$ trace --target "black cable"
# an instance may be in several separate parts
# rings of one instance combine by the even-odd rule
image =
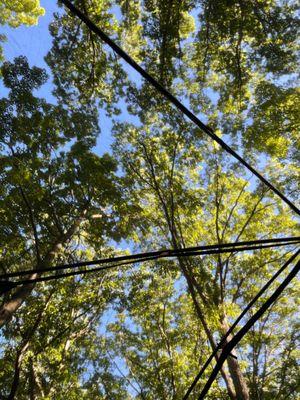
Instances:
[[[291,271],[283,281],[273,293],[247,322],[237,333],[224,347],[220,356],[211,374],[199,396],[197,400],[203,400],[208,392],[212,384],[213,383],[227,358],[233,349],[242,339],[257,321],[267,310],[276,300],[291,281],[295,277],[299,271],[300,267],[300,262],[299,260]],[[291,263],[299,253],[299,251],[289,259],[285,265]]]
[[[85,23],[87,27],[103,40],[107,44],[122,58],[130,65],[175,106],[204,132],[214,140],[225,150],[241,163],[275,193],[299,215],[300,215],[300,210],[281,192],[271,183],[265,178],[253,167],[249,164],[237,153],[219,137],[206,125],[202,122],[186,107],[162,85],[154,78],[149,74],[124,51],[98,27],[82,12],[68,0],[61,0],[62,3],[70,10],[72,14],[76,15],[81,21]]]
[[[75,263],[58,265],[56,266],[44,268],[38,268],[31,270],[26,270],[9,273],[0,276],[0,280],[28,275],[35,273],[42,273],[62,270],[72,268],[79,268],[79,267],[95,265],[106,264],[113,262],[128,261],[134,262],[137,260],[147,259],[149,257],[164,258],[169,257],[188,256],[207,255],[224,253],[242,251],[249,251],[272,247],[283,246],[300,243],[300,237],[289,237],[283,238],[266,239],[250,241],[244,241],[236,243],[227,243],[201,246],[197,246],[179,249],[174,250],[170,249],[140,253],[136,254],[89,261],[84,261]]]
[[[16,281],[0,281],[0,296],[18,286],[53,280],[79,275],[83,275],[91,273],[118,267],[124,265],[126,265],[153,260],[165,257],[179,257],[196,256],[210,254],[216,254],[228,252],[246,251],[273,247],[274,245],[267,244],[253,247],[248,247],[232,248],[205,250],[201,252],[199,251],[191,251],[191,252],[169,255],[167,252],[162,254],[161,253],[156,255],[138,258],[134,254],[135,258],[121,263],[94,268],[90,268],[86,270],[78,270],[66,273],[51,275],[44,277],[38,277],[33,279],[29,279]],[[26,275],[30,274],[40,274],[47,271],[45,270],[29,270],[25,271],[20,271],[18,276]],[[285,246],[287,243],[279,243],[275,246]],[[0,279],[7,278],[9,274],[0,276]],[[64,269],[70,268],[70,265],[64,265]],[[51,271],[55,270],[55,267],[51,267]],[[19,273],[12,273],[14,277]],[[101,262],[105,260],[97,260]]]
[[[254,304],[266,291],[270,286],[277,278],[289,265],[299,254],[300,250],[298,250],[271,278],[248,304],[226,333],[221,340],[205,363],[196,377],[190,386],[182,400],[187,400],[190,394],[196,385],[203,375],[208,366],[213,359],[218,353],[219,350],[221,350],[228,336],[232,333],[234,329],[245,315],[251,308]]]
[[[29,279],[12,282],[8,282],[8,284],[13,286],[14,287],[22,285],[30,284],[34,284],[40,282],[44,282],[52,280],[56,280],[67,277],[79,275],[83,275],[94,272],[98,272],[104,270],[115,268],[121,266],[127,265],[140,262],[141,261],[145,261],[157,259],[157,256],[152,256],[154,257],[150,257],[144,258],[140,260],[128,261],[116,264],[107,265],[99,267],[87,269],[88,270],[73,271],[60,274],[51,275],[44,277],[38,277],[33,279]],[[7,283],[2,281],[2,284]],[[10,290],[11,288],[7,289]]]

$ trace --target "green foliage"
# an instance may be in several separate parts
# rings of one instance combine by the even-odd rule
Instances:
[[[54,21],[50,25],[50,32],[53,37],[53,46],[46,58],[47,62],[52,69],[56,88],[54,92],[58,99],[71,105],[74,101],[87,102],[92,102],[97,100],[99,106],[104,106],[108,113],[117,113],[116,102],[119,95],[123,93],[123,86],[124,74],[115,57],[113,54],[107,54],[102,44],[93,33],[76,19],[66,14],[60,15],[56,13]],[[118,25],[116,20],[113,15],[109,10],[110,2],[93,2],[89,4],[84,2],[84,12],[91,16],[109,34],[113,36],[118,33]],[[79,1],[73,3],[78,6]]]
[[[39,0],[2,0],[0,4],[0,25],[4,25],[6,24],[11,27],[16,28],[22,25],[30,26],[38,24],[38,18],[44,15],[45,9],[41,7]],[[1,34],[0,35],[0,43],[6,41],[6,36]],[[3,60],[3,50],[0,44],[0,62]]]
[[[7,24],[15,28],[22,24],[29,25],[36,25],[40,16],[44,15],[45,11],[44,8],[40,7],[40,4],[39,0],[2,0],[0,7],[0,24]]]
[[[46,58],[53,75],[57,103],[52,104],[34,94],[47,80],[46,72],[36,67],[30,68],[24,57],[3,64],[1,76],[10,93],[0,100],[0,239],[4,244],[1,250],[0,267],[4,272],[119,254],[116,241],[126,238],[131,250],[163,249],[282,236],[297,235],[299,227],[290,210],[273,194],[246,174],[244,170],[142,80],[131,81],[119,60],[84,25],[67,13],[59,12],[50,26],[53,45]],[[0,392],[1,396],[20,399],[101,399],[151,400],[182,399],[188,386],[228,327],[263,285],[288,258],[295,246],[284,248],[189,258],[164,259],[104,273],[36,285],[26,296],[3,330],[0,367]],[[254,164],[291,199],[297,199],[298,149],[297,145],[299,95],[295,80],[297,40],[296,2],[292,1],[215,1],[139,0],[97,1],[74,2],[152,74],[198,114],[205,114],[211,128]],[[297,345],[299,326],[296,319],[300,285],[295,281],[252,329],[236,349],[238,358],[234,365],[229,361],[207,396],[211,400],[235,398],[248,399],[232,381],[246,386],[251,400],[296,398],[299,372]],[[98,156],[94,149],[99,134],[97,107],[113,117],[113,155]],[[190,398],[196,399],[209,373],[209,368]],[[124,103],[127,107],[127,118],[119,118],[120,109],[125,110]],[[14,294],[4,298],[8,303]]]
[[[285,158],[289,155],[293,157],[298,157],[299,151],[299,145],[297,139],[300,126],[299,114],[298,112],[300,104],[299,88],[289,87],[279,87],[271,83],[263,82],[256,87],[256,105],[252,108],[250,116],[253,118],[253,123],[246,131],[244,136],[248,146],[256,146],[260,151],[268,153],[273,156]]]
[[[60,262],[69,262],[75,258],[83,258],[111,254],[107,241],[112,239],[119,240],[122,236],[122,224],[118,223],[118,207],[122,204],[118,178],[116,176],[116,162],[107,154],[99,158],[92,151],[98,132],[97,113],[94,107],[82,106],[74,110],[69,110],[60,105],[51,104],[33,95],[32,90],[40,87],[47,79],[45,72],[37,67],[30,68],[25,57],[18,57],[13,63],[7,62],[2,66],[3,82],[9,90],[8,97],[0,99],[1,184],[0,205],[0,217],[1,221],[0,236],[4,243],[1,252],[1,264],[2,272],[41,267]],[[4,330],[3,360],[7,363],[15,359],[25,368],[15,376],[8,367],[3,369],[0,389],[3,396],[14,393],[21,399],[28,398],[31,389],[42,398],[64,398],[63,391],[68,391],[70,398],[88,398],[80,382],[87,366],[78,367],[84,358],[82,353],[95,334],[96,325],[90,328],[91,323],[100,317],[119,286],[102,276],[81,281],[77,279],[50,284],[41,284],[23,300],[27,302],[14,318],[13,323]],[[19,379],[30,382],[22,388],[17,388]],[[78,349],[69,351],[70,346]],[[116,382],[116,392],[120,385]],[[96,214],[102,217],[93,218]]]

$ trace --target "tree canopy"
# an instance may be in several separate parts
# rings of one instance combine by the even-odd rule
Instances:
[[[44,15],[45,11],[40,5],[39,0],[3,0],[0,6],[0,24],[8,24],[13,27],[17,27],[22,24],[29,25],[37,24],[38,20],[40,16]]]
[[[38,66],[30,65],[25,54],[12,60],[3,60],[0,74],[5,93],[0,99],[0,275],[30,269],[30,280],[43,276],[38,270],[65,263],[108,257],[140,251],[177,249],[206,244],[218,244],[299,235],[299,224],[292,210],[186,118],[143,79],[135,75],[100,39],[58,2],[58,8],[48,28],[53,40],[46,59],[51,76]],[[161,258],[92,274],[23,285],[3,294],[0,312],[1,338],[0,379],[0,397],[4,399],[60,399],[181,400],[200,369],[235,319],[261,288],[295,251],[296,244],[282,247],[193,257]],[[265,176],[293,202],[297,201],[299,169],[299,103],[297,43],[299,25],[296,2],[280,0],[256,1],[164,0],[72,0],[76,5],[140,64]],[[254,400],[297,399],[299,392],[299,321],[299,282],[295,279],[235,348],[209,392],[208,399]],[[5,1],[0,7],[0,23],[14,26],[35,24],[44,13],[38,1],[16,2]],[[110,119],[112,143],[110,152],[100,155],[102,119]],[[197,399],[211,370],[209,366],[189,398]],[[52,97],[42,98],[38,91],[51,79]],[[273,285],[249,312],[251,316],[277,285]]]

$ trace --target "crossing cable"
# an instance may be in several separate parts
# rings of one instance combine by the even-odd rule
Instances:
[[[224,346],[226,340],[231,333],[241,320],[256,302],[266,291],[271,285],[297,257],[300,253],[299,249],[270,279],[262,288],[256,295],[248,304],[228,330],[211,354],[190,386],[182,400],[187,400],[192,391],[196,385],[203,375],[205,371],[211,362],[218,354],[219,350],[223,349],[222,354],[226,351],[226,357],[223,361],[223,358],[219,357],[215,368],[212,374],[213,378],[210,377],[202,391],[199,400],[204,398],[203,396],[207,393],[213,381],[216,377],[227,357],[242,338],[262,314],[260,314],[255,320],[255,316],[261,309],[265,310],[262,312],[265,312],[268,307],[264,308],[267,302],[263,304],[263,305],[254,315],[233,338],[228,344]],[[244,331],[244,328],[248,325],[250,321],[254,321],[248,330]],[[293,277],[296,275],[299,269],[299,261],[294,268],[298,268]],[[245,332],[241,338],[240,336],[240,331]],[[240,338],[236,343],[236,337]],[[235,344],[231,347],[230,343],[234,343]],[[275,291],[271,297],[274,296]],[[282,286],[280,285],[277,290]]]
[[[42,277],[41,276],[33,279],[26,279],[12,282],[10,281],[0,281],[0,295],[5,293],[18,286],[38,283],[41,282],[45,282],[53,280],[56,280],[68,277],[87,274],[101,271],[139,262],[140,261],[144,261],[153,260],[159,258],[156,256],[151,257],[146,257],[141,260],[137,259],[133,261],[132,260],[120,263],[101,266],[101,267],[90,268],[85,270],[79,270],[73,271]],[[41,273],[41,271],[37,272],[37,270],[32,270],[31,273]],[[5,275],[1,275],[0,279],[6,276]]]
[[[72,276],[83,275],[109,269],[116,268],[120,266],[138,263],[168,257],[187,257],[211,254],[230,253],[241,251],[251,251],[273,247],[291,245],[299,243],[299,241],[289,241],[286,243],[260,244],[253,247],[247,246],[228,248],[225,246],[230,244],[224,244],[225,248],[196,251],[178,251],[174,250],[155,252],[144,253],[130,256],[124,256],[106,259],[61,265],[54,267],[50,267],[43,269],[25,270],[7,274],[0,275],[0,296],[18,286],[61,279]],[[127,261],[114,264],[106,265],[99,267],[91,268],[84,270],[78,270],[57,274],[59,270],[106,263],[110,260],[118,261],[126,259]],[[18,277],[26,275],[39,275],[50,271],[55,271],[56,274],[43,277],[39,276],[35,278],[26,279],[15,281],[10,281],[6,279],[13,276]],[[211,246],[201,246],[204,247],[214,247],[218,245],[213,245]],[[239,244],[238,242],[233,245]]]
[[[200,246],[196,246],[179,249],[168,249],[157,251],[153,251],[129,255],[120,256],[88,261],[83,261],[74,263],[57,265],[43,268],[39,268],[28,270],[17,271],[0,275],[0,280],[16,277],[20,277],[33,274],[41,274],[47,272],[55,272],[67,269],[84,267],[88,266],[122,262],[123,261],[127,261],[131,263],[146,261],[150,259],[156,259],[170,257],[177,257],[184,256],[184,257],[216,254],[231,253],[242,251],[250,251],[263,249],[273,247],[291,245],[300,243],[300,237],[287,237],[285,238],[264,239],[249,241],[243,241],[235,243],[226,243]],[[107,266],[110,268],[123,264],[113,264],[113,266]],[[94,270],[90,269],[82,272],[90,271],[94,272]],[[52,276],[56,277],[59,275],[54,275]]]
[[[295,212],[300,216],[300,210],[279,190],[270,182],[265,178],[253,167],[219,137],[193,113],[185,106],[161,84],[128,55],[128,54],[111,39],[97,26],[93,23],[89,17],[83,13],[69,0],[61,0],[62,3],[70,10],[72,14],[76,16],[93,32],[99,37],[142,76],[177,108],[204,132],[220,145],[225,150],[242,164],[275,193]]]
[[[205,397],[227,358],[230,354],[234,348],[243,338],[251,328],[257,321],[268,309],[278,298],[294,277],[296,276],[300,269],[300,261],[298,261],[294,267],[287,276],[272,294],[255,313],[239,331],[234,336],[224,347],[212,372],[197,400],[201,400],[205,399]],[[285,265],[289,265],[299,254],[300,250],[290,258]]]

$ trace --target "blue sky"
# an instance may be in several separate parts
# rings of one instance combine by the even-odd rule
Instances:
[[[21,55],[26,56],[29,62],[30,66],[37,66],[46,69],[49,76],[50,77],[46,84],[41,87],[38,92],[39,96],[44,98],[50,102],[56,102],[51,93],[53,88],[51,81],[51,72],[44,59],[45,56],[50,49],[52,44],[52,38],[49,32],[48,27],[53,19],[53,13],[59,11],[56,0],[41,0],[41,6],[44,7],[46,12],[44,16],[39,18],[38,24],[34,26],[21,26],[17,28],[12,28],[8,26],[0,26],[0,34],[4,34],[7,39],[3,45],[4,56],[5,60],[13,61],[14,58]],[[110,151],[110,146],[112,142],[111,131],[111,121],[105,115],[105,113],[100,111],[99,123],[101,130],[101,134],[98,140],[96,151],[99,155]],[[0,98],[8,92],[3,86],[0,79]]]
[[[11,61],[16,57],[21,55],[26,56],[31,66],[34,65],[46,69],[50,77],[48,81],[38,92],[39,96],[43,97],[50,102],[55,102],[55,98],[51,94],[53,87],[51,83],[51,72],[44,59],[51,47],[52,43],[52,38],[49,32],[48,27],[53,19],[53,13],[63,9],[57,6],[56,0],[41,0],[41,5],[46,11],[44,16],[40,17],[37,26],[21,26],[17,28],[12,28],[8,26],[0,26],[0,33],[6,36],[7,40],[3,45],[4,55],[5,59]],[[100,155],[105,152],[109,152],[112,141],[111,132],[112,124],[109,118],[105,115],[105,111],[99,110],[100,117],[99,122],[101,132],[95,152]],[[136,83],[141,83],[140,75],[120,59],[119,61],[130,78]],[[125,103],[121,100],[119,105],[122,110],[122,114],[118,118],[119,120],[134,121],[133,117],[128,114]],[[113,7],[112,11],[119,19],[120,13],[117,7]],[[0,96],[6,93],[6,89],[2,86],[0,80]],[[199,114],[199,117],[206,123],[206,116]],[[181,100],[188,106],[186,98]],[[110,51],[106,45],[107,51]]]
[[[40,17],[37,25],[28,27],[22,26],[15,29],[5,26],[0,27],[0,33],[5,34],[7,40],[3,45],[5,60],[12,60],[19,55],[23,55],[27,57],[31,66],[35,65],[46,69],[50,77],[48,81],[38,92],[39,96],[46,98],[47,101],[53,102],[55,99],[51,93],[53,87],[51,81],[51,72],[44,60],[45,56],[51,48],[52,39],[48,29],[49,24],[53,19],[53,13],[59,11],[56,0],[41,0],[41,5],[45,8],[46,12],[44,16]],[[95,150],[97,154],[101,155],[106,152],[110,152],[110,146],[113,140],[111,134],[112,123],[103,110],[99,110],[99,123],[101,131]],[[128,74],[129,77],[136,82],[141,82],[139,75],[124,63],[121,59],[120,62]],[[121,101],[119,105],[122,110],[122,115],[117,119],[129,121],[133,121],[133,117],[128,114],[124,101]],[[2,86],[0,80],[0,96],[5,95],[7,91]],[[199,114],[199,117],[205,122],[205,116]],[[113,12],[118,14],[118,10],[114,6]],[[251,177],[245,170],[245,176]],[[228,136],[224,139],[228,141]]]
[[[55,98],[51,94],[53,87],[51,83],[51,72],[44,59],[51,47],[52,43],[52,38],[49,32],[48,27],[53,19],[53,13],[63,10],[57,6],[57,0],[40,0],[41,5],[46,11],[44,16],[40,17],[37,26],[21,26],[17,28],[12,28],[8,26],[0,26],[0,33],[6,36],[7,40],[3,45],[4,55],[5,59],[11,61],[16,57],[21,55],[26,56],[31,66],[34,65],[46,69],[50,77],[48,81],[38,92],[39,96],[43,97],[50,102],[55,102]],[[100,117],[99,122],[101,132],[95,152],[100,155],[105,152],[109,152],[112,141],[111,132],[112,125],[110,119],[105,116],[105,111],[99,110]],[[140,75],[120,59],[119,61],[127,73],[129,78],[133,80],[137,84],[141,83]],[[134,121],[133,117],[128,114],[125,103],[121,100],[119,105],[122,110],[122,114],[118,118],[119,120]],[[120,19],[120,12],[118,8],[114,6],[111,11]],[[2,86],[0,80],[0,96],[6,93],[6,89]],[[205,120],[205,115],[199,116]],[[107,51],[110,51],[106,45]]]
[[[48,30],[48,26],[53,17],[53,12],[58,11],[56,1],[50,0],[41,0],[41,5],[45,8],[46,12],[44,16],[40,18],[38,24],[34,26],[21,26],[17,28],[12,28],[6,25],[0,27],[0,33],[5,35],[7,39],[3,45],[4,55],[5,59],[11,61],[16,57],[23,55],[27,57],[31,66],[34,65],[44,68],[50,73],[49,69],[43,58],[51,47],[51,37]],[[51,98],[51,84],[49,80],[47,84],[43,86],[39,92],[40,96],[44,97],[48,99]],[[1,93],[3,88],[1,85],[0,87]]]

